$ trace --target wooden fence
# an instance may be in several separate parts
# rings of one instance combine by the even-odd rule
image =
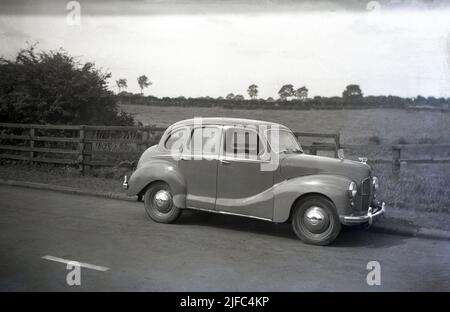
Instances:
[[[134,127],[71,125],[45,125],[23,124],[0,123],[0,158],[57,164],[78,165],[82,173],[86,166],[112,166],[116,161],[105,159],[95,160],[93,155],[126,155],[126,159],[137,158],[147,147],[156,143],[165,129],[154,127]],[[100,148],[99,145],[104,145],[108,148]],[[92,147],[97,144],[96,148]]]
[[[344,144],[340,143],[338,134],[334,138],[332,134],[325,135],[317,134],[317,137],[328,138],[333,138],[336,143],[314,143],[309,146],[303,146],[303,148],[308,150],[310,154],[317,155],[317,151],[334,151],[335,156],[337,159],[337,152],[339,148],[349,151],[360,150],[366,150],[372,147],[385,150],[390,150],[390,155],[385,155],[388,157],[381,159],[368,159],[368,164],[391,164],[394,175],[398,175],[400,173],[402,165],[409,164],[443,164],[450,163],[450,144],[399,144],[390,146],[378,145],[360,145]],[[404,155],[406,151],[413,151],[413,154],[417,154],[417,151],[425,151],[427,156],[419,159]],[[433,154],[433,150],[442,150],[447,151],[447,157],[439,157]],[[302,135],[298,135],[299,139]]]
[[[165,129],[157,127],[132,127],[73,125],[44,125],[0,123],[0,158],[58,164],[77,165],[83,173],[86,166],[113,166],[121,160],[130,161],[135,161],[146,148],[157,143]],[[391,145],[392,159],[370,159],[369,163],[391,163],[393,173],[399,173],[402,163],[449,163],[450,159],[428,157],[424,159],[413,159],[403,158],[403,151],[407,149],[427,149],[442,148],[450,150],[450,145],[419,144]],[[366,147],[359,145],[352,145],[340,144],[340,133],[322,133],[294,132],[301,141],[305,138],[322,139],[328,139],[333,143],[313,142],[309,145],[302,146],[311,154],[317,155],[318,150],[332,152],[336,158],[340,148],[349,150]]]
[[[403,153],[406,151],[413,150],[424,149],[428,151],[431,151],[435,149],[440,149],[450,151],[450,144],[443,144],[439,145],[435,144],[402,144],[392,146],[392,172],[397,175],[399,174],[401,169],[401,165],[409,163],[414,164],[435,164],[450,163],[450,158],[444,158],[440,157],[438,158],[433,156],[433,153],[428,153],[428,158],[416,159],[412,159],[408,157],[403,157]],[[449,153],[446,155],[450,155]]]

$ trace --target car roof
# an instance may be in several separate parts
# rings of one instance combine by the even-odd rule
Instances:
[[[239,125],[243,126],[254,125],[276,125],[281,127],[286,128],[285,126],[277,123],[265,121],[249,119],[239,118],[217,117],[205,117],[207,118],[199,117],[188,119],[178,121],[168,128],[173,128],[181,126],[190,125],[196,123],[200,123],[204,125]]]

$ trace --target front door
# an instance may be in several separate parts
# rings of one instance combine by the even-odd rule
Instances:
[[[258,132],[252,128],[244,127],[233,127],[225,127],[222,143],[221,155],[219,159],[217,182],[217,191],[216,210],[242,215],[257,217],[271,220],[273,217],[273,204],[274,198],[272,189],[274,176],[274,171],[267,171],[261,166],[264,162],[267,151],[264,141]]]
[[[189,208],[197,208],[210,210],[214,210],[215,206],[217,186],[217,170],[221,136],[222,128],[217,126],[199,126],[192,129],[184,150],[178,163],[179,168],[185,179],[187,189],[186,206]]]

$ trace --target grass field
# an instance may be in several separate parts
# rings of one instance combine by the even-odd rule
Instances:
[[[258,119],[276,122],[286,125],[295,131],[312,132],[341,132],[342,143],[351,144],[370,144],[372,139],[383,145],[389,145],[402,141],[406,143],[450,143],[450,113],[446,113],[430,111],[413,111],[389,109],[343,110],[312,110],[308,111],[294,110],[260,110],[188,107],[166,107],[156,106],[122,105],[121,109],[130,113],[145,125],[167,126],[179,120],[195,117],[234,117]]]

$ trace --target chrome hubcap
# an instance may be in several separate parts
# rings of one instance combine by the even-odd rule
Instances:
[[[158,211],[163,212],[165,212],[169,211],[172,205],[172,197],[171,195],[168,191],[164,190],[159,190],[154,196],[153,202]]]
[[[328,227],[329,223],[329,217],[325,210],[319,207],[315,206],[307,209],[305,213],[303,218],[305,227],[311,232],[316,234],[319,233],[323,232]]]

